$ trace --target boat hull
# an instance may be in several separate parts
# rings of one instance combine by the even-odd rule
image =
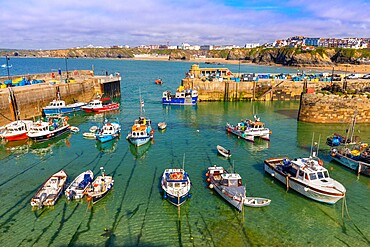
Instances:
[[[96,139],[101,142],[104,143],[112,140],[118,137],[119,136],[118,132],[117,134],[107,135],[96,135]]]
[[[233,195],[232,195],[228,193],[227,192],[223,186],[221,186],[217,183],[212,183],[214,186],[215,191],[225,200],[233,206],[239,211],[242,211],[243,205],[243,200],[241,199],[234,199]]]
[[[173,98],[169,99],[165,98],[162,98],[162,103],[166,105],[195,105],[197,104],[198,96],[197,97],[187,98]]]
[[[141,146],[149,142],[151,138],[151,136],[146,137],[142,137],[136,138],[129,136],[128,138],[129,142],[138,147],[139,146]]]
[[[6,135],[6,134],[2,136],[8,141],[15,141],[28,139],[28,135],[26,134],[29,132],[22,132],[24,133],[20,133],[12,135]]]
[[[266,172],[279,181],[285,185],[287,185],[287,181],[288,181],[288,185],[289,187],[302,195],[319,202],[330,204],[335,204],[336,202],[344,197],[344,194],[340,193],[336,194],[332,193],[328,193],[307,185],[288,175],[280,171],[275,169],[271,166],[265,161],[264,168],[265,172]]]
[[[270,141],[270,136],[269,138],[270,133],[269,130],[261,131],[263,130],[259,130],[253,131],[255,130],[245,131],[241,131],[236,129],[229,125],[225,125],[227,126],[225,128],[228,133],[231,133],[241,138],[251,142],[255,142],[254,138],[257,137],[267,141]]]

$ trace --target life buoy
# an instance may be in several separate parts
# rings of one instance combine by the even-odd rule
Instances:
[[[320,158],[318,161],[318,164],[321,166],[323,166],[324,163],[323,162]]]

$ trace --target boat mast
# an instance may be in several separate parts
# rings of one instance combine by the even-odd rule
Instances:
[[[185,152],[183,158],[183,162],[182,169],[184,170],[185,156]]]
[[[351,129],[351,135],[350,140],[352,144],[353,141],[354,130],[355,126],[356,120],[357,111],[355,111],[352,124]]]

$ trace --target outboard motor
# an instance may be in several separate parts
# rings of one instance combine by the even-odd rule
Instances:
[[[43,204],[47,197],[47,194],[46,193],[42,193],[39,199],[39,204],[38,208],[42,208],[43,206]]]

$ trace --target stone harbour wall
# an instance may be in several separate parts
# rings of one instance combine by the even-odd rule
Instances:
[[[298,115],[298,120],[300,121],[318,123],[350,123],[353,119],[353,118],[356,111],[356,123],[370,123],[370,100],[366,94],[346,95],[341,96],[332,94],[327,95],[325,94],[319,93],[317,94],[302,94],[300,107]]]

